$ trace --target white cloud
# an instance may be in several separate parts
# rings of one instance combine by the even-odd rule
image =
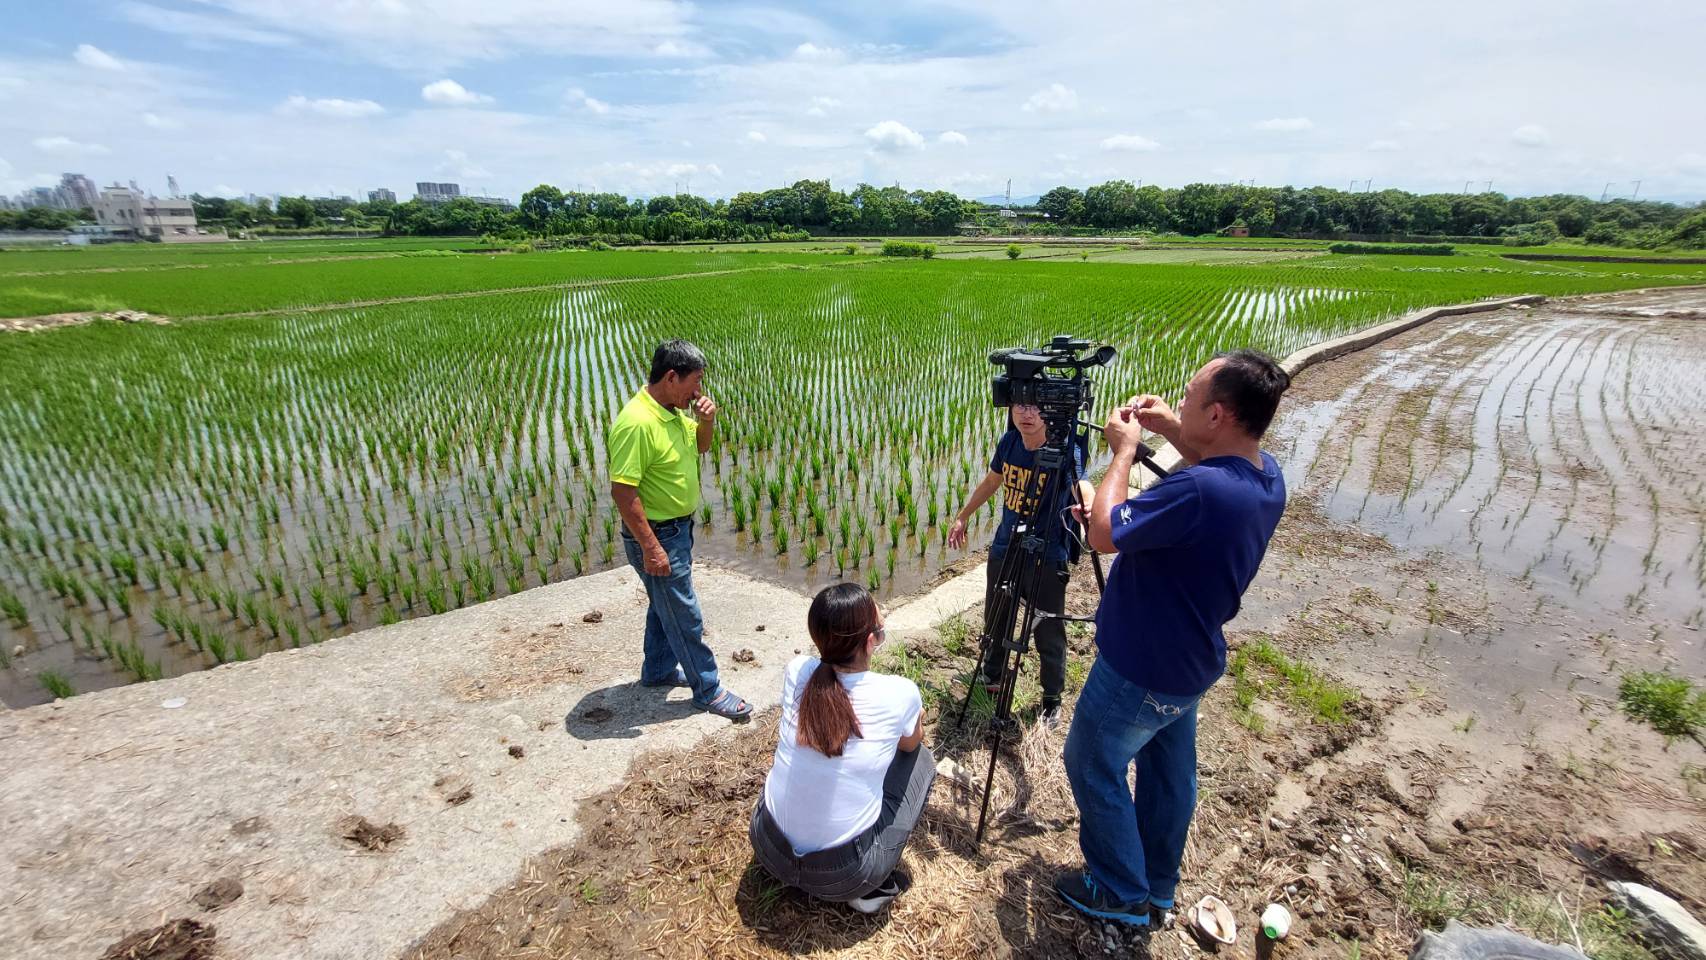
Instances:
[[[1365,149],[1370,152],[1395,152],[1401,149],[1398,142],[1390,139],[1376,139],[1367,144]]]
[[[35,148],[44,153],[65,156],[87,156],[104,155],[111,152],[109,148],[101,144],[80,142],[64,136],[37,137],[31,142]]]
[[[564,99],[570,106],[581,108],[598,115],[605,115],[611,112],[611,104],[588,95],[582,88],[570,88],[565,94]]]
[[[1532,148],[1548,146],[1551,142],[1551,138],[1549,133],[1544,127],[1533,124],[1526,124],[1515,129],[1511,135],[1511,140],[1519,146]]]
[[[871,143],[873,149],[883,152],[896,152],[921,149],[925,141],[921,135],[895,120],[884,120],[865,131],[864,137]]]
[[[466,152],[458,149],[448,149],[443,152],[445,159],[434,168],[439,173],[455,177],[459,180],[488,178],[492,176],[489,170],[470,159]]]
[[[670,39],[656,44],[651,51],[654,56],[669,58],[690,58],[703,57],[709,55],[710,51],[698,44],[682,40]]]
[[[161,116],[152,112],[144,112],[141,116],[142,123],[149,128],[159,130],[174,130],[182,128],[183,124],[175,119]]]
[[[840,51],[834,48],[825,46],[819,46],[810,42],[800,43],[795,49],[794,56],[804,60],[821,60],[834,58],[840,56]]]
[[[424,85],[421,89],[421,97],[429,103],[452,106],[464,106],[488,103],[493,101],[493,97],[468,90],[452,79],[446,78]]]
[[[812,104],[806,111],[807,116],[821,117],[826,116],[829,111],[842,105],[842,101],[833,97],[817,96],[812,99]]]
[[[213,194],[224,197],[231,198],[242,196],[247,192],[240,188],[222,183],[215,186],[212,191]]]
[[[1058,82],[1035,92],[1027,99],[1022,108],[1025,112],[1037,112],[1056,113],[1076,110],[1078,106],[1078,98],[1075,91]]]
[[[939,142],[945,145],[955,145],[962,146],[968,144],[968,139],[964,134],[954,130],[949,130],[941,133],[938,138]]]
[[[1100,143],[1101,149],[1108,151],[1139,152],[1152,152],[1159,148],[1159,144],[1150,138],[1134,134],[1121,134],[1105,138]]]
[[[1298,132],[1313,129],[1314,125],[1310,118],[1298,116],[1299,117],[1283,117],[1273,118],[1258,122],[1254,126],[1258,131],[1273,132]]]
[[[121,71],[125,69],[124,64],[116,58],[96,47],[89,44],[80,44],[76,49],[74,55],[76,62],[90,68],[111,71]]]
[[[288,114],[311,113],[334,118],[357,118],[373,116],[385,111],[380,104],[368,99],[310,98],[299,95],[292,95],[278,107],[278,112]]]
[[[745,138],[747,142],[763,144],[767,142],[767,137],[761,132],[757,130],[749,130],[746,134]]]

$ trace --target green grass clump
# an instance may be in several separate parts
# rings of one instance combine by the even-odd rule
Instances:
[[[1701,728],[1706,725],[1706,691],[1696,691],[1694,683],[1684,678],[1667,673],[1642,671],[1622,675],[1619,687],[1619,700],[1625,714],[1633,719],[1646,722],[1666,737],[1699,736]]]
[[[1262,639],[1241,647],[1233,656],[1229,669],[1235,680],[1234,695],[1240,721],[1258,733],[1263,727],[1262,718],[1251,710],[1255,700],[1275,686],[1280,687],[1287,698],[1319,720],[1330,723],[1344,723],[1350,720],[1346,708],[1361,697],[1354,689],[1327,679],[1307,665],[1286,656],[1268,640]]]

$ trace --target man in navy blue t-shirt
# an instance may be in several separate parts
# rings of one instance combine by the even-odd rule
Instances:
[[[987,567],[985,618],[992,630],[1000,627],[988,618],[1000,614],[1017,615],[1017,601],[1028,597],[1039,611],[1061,614],[1069,578],[1072,530],[1079,521],[1067,509],[1074,504],[1089,504],[1094,491],[1086,481],[1076,480],[1077,497],[1070,496],[1068,479],[1084,475],[1087,457],[1083,444],[1072,445],[1072,466],[1058,477],[1035,476],[1037,452],[1047,440],[1047,428],[1038,406],[1015,404],[1010,409],[1010,427],[997,443],[987,472],[951,525],[947,543],[954,549],[964,548],[967,538],[966,522],[998,489],[1003,493],[1002,518],[992,540]],[[1041,702],[1039,714],[1044,723],[1057,723],[1065,680],[1066,641],[1063,621],[1051,618],[1037,621],[1033,632],[1040,663]],[[1008,554],[1016,529],[1024,517],[1033,517],[1038,529],[1051,529],[1040,571],[1027,575],[1019,566],[1023,553]],[[980,664],[978,681],[995,688],[1001,683],[1007,652],[992,648],[985,664]],[[1007,609],[996,589],[1005,573],[1017,587],[1013,609]],[[1038,504],[1045,490],[1049,502]]]
[[[1116,552],[1097,617],[1097,657],[1077,704],[1065,749],[1065,765],[1080,815],[1080,843],[1087,869],[1058,878],[1055,888],[1072,906],[1089,915],[1135,926],[1149,925],[1151,908],[1172,908],[1196,796],[1196,712],[1199,699],[1225,671],[1226,653],[1222,627],[1235,616],[1284,509],[1286,495],[1281,469],[1259,444],[1291,379],[1272,358],[1258,351],[1240,350],[1217,356],[1194,375],[1175,414],[1159,396],[1140,396],[1110,414],[1104,432],[1114,456],[1090,509],[1089,542],[1098,552]],[[1164,436],[1188,464],[1134,498],[1125,497],[1137,445],[1144,428]],[[1136,793],[1128,787],[1127,774],[1136,762]]]

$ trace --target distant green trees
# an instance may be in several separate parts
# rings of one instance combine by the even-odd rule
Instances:
[[[835,190],[828,180],[799,180],[792,185],[715,200],[681,192],[638,200],[619,193],[568,191],[544,183],[526,192],[513,212],[462,198],[441,204],[369,202],[352,204],[337,199],[281,198],[277,211],[217,197],[192,197],[200,220],[243,227],[273,224],[307,227],[334,220],[402,235],[488,235],[516,243],[529,238],[600,239],[612,243],[775,240],[822,236],[950,236],[965,221],[979,221],[996,230],[1045,235],[1096,232],[1174,232],[1205,236],[1242,222],[1254,236],[1292,235],[1437,237],[1526,247],[1566,238],[1586,243],[1640,247],[1706,247],[1701,208],[1627,199],[1599,201],[1568,194],[1516,198],[1490,192],[1467,194],[1414,194],[1399,190],[1349,192],[1325,187],[1298,188],[1199,183],[1168,189],[1120,179],[1084,188],[1060,186],[1043,193],[1034,207],[1041,223],[997,219],[994,208],[964,200],[951,193],[859,184],[850,191]],[[42,219],[62,211],[0,213],[0,227],[26,214]]]
[[[1562,237],[1596,243],[1641,245],[1702,246],[1701,227],[1683,227],[1701,214],[1698,209],[1659,202],[1614,199],[1602,203],[1582,196],[1559,194],[1536,197],[1512,197],[1490,192],[1470,194],[1414,194],[1399,190],[1349,192],[1330,188],[1262,187],[1233,184],[1192,183],[1179,188],[1138,187],[1125,180],[1112,180],[1082,190],[1062,185],[1042,194],[1035,208],[1047,217],[1047,223],[1028,227],[1034,234],[1091,230],[1174,232],[1195,235],[1211,234],[1242,220],[1254,235],[1343,234],[1473,237],[1519,245],[1546,243]]]
[[[75,211],[45,207],[32,207],[22,210],[0,210],[0,229],[9,230],[66,230],[79,221],[79,212]]]

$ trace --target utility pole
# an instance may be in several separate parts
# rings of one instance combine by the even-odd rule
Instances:
[[[1605,202],[1609,191],[1609,189],[1612,184],[1611,182],[1607,182],[1602,190],[1602,194],[1600,200],[1601,203]]]
[[[1634,191],[1631,199],[1638,199],[1639,191],[1642,180],[1638,179],[1633,182],[1634,186]]]
[[[1470,186],[1473,181],[1466,181],[1463,190],[1463,194],[1467,195]]]

